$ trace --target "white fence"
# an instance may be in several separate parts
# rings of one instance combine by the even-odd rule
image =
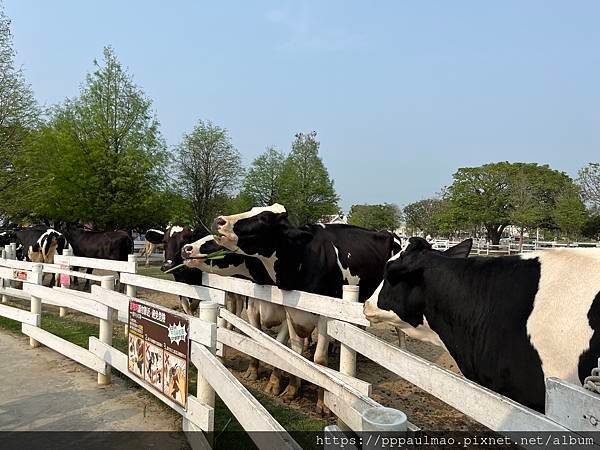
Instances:
[[[474,240],[471,255],[509,255],[518,254],[521,252],[528,252],[551,249],[562,248],[600,248],[600,242],[573,242],[569,243],[554,241],[541,241],[525,242],[521,248],[518,242],[510,241],[502,241],[497,245],[491,244],[484,240]],[[439,250],[445,250],[461,242],[441,239],[431,240],[432,248]]]
[[[221,397],[246,430],[284,430],[224,367],[213,353],[220,346],[230,347],[313,383],[325,389],[325,404],[339,419],[342,426],[358,432],[363,430],[363,414],[367,409],[382,406],[370,398],[372,385],[355,377],[356,352],[363,355],[493,430],[500,432],[523,431],[597,431],[598,424],[588,418],[600,416],[600,397],[560,380],[547,379],[547,414],[541,414],[408,352],[381,340],[359,327],[369,325],[362,314],[362,305],[347,301],[354,295],[352,286],[344,290],[345,300],[296,291],[284,291],[272,286],[257,285],[249,281],[209,274],[203,276],[203,286],[194,286],[123,272],[120,282],[128,286],[128,293],[142,288],[200,299],[200,319],[190,317],[191,361],[199,370],[198,393],[191,399],[189,411],[161,399],[183,416],[184,430],[212,431],[214,391]],[[98,372],[100,377],[110,374],[101,364],[109,365],[128,375],[126,355],[113,348],[107,334],[101,332],[99,338],[91,337],[88,350],[74,349],[72,344],[59,341],[40,328],[41,303],[66,306],[96,317],[111,328],[110,313],[114,312],[120,321],[126,322],[129,296],[112,291],[107,280],[100,286],[93,286],[91,295],[35,286],[41,266],[31,268],[31,278],[23,292],[31,298],[31,308],[29,312],[7,306],[0,309],[0,315],[23,322],[24,333]],[[340,372],[315,364],[223,308],[217,309],[217,305],[225,305],[228,293],[242,294],[260,300],[320,315],[319,329],[342,344]],[[259,448],[294,447],[298,445],[285,433],[252,434]],[[0,260],[0,277],[15,280],[11,261]],[[191,437],[193,445],[205,444],[196,433]],[[240,332],[231,331],[224,326],[227,321]],[[90,261],[69,260],[69,264],[82,263]],[[416,426],[409,423],[408,430],[418,430]],[[80,295],[88,302],[74,301]],[[267,436],[279,441],[262,441]]]

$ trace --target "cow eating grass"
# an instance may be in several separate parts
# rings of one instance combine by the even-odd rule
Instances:
[[[216,259],[209,259],[211,255],[219,254],[224,248],[217,244],[213,235],[209,235],[193,243],[186,245],[182,250],[185,266],[194,267],[208,273],[213,273],[223,276],[232,276],[250,280],[258,284],[272,285],[275,281],[269,274],[263,263],[257,259],[230,252]],[[248,320],[252,326],[260,330],[265,329],[278,328],[277,340],[283,343],[287,342],[289,335],[284,307],[270,303],[250,298],[247,302],[247,310]],[[274,395],[279,395],[281,391],[281,371],[274,367],[264,392]],[[227,299],[232,301],[227,306],[228,311],[235,311],[236,315],[241,315],[243,302],[243,297],[236,294],[229,293]],[[253,357],[243,378],[250,380],[256,380],[258,376],[259,361]]]
[[[400,250],[400,242],[394,234],[386,231],[378,232],[349,225],[335,224],[330,225],[318,224],[296,228],[289,223],[285,208],[278,203],[267,207],[254,208],[241,214],[217,217],[213,223],[214,238],[217,243],[239,254],[258,259],[263,262],[269,274],[279,288],[287,290],[299,290],[322,295],[341,298],[343,285],[359,285],[359,298],[363,301],[370,296],[382,280],[384,267],[390,256]],[[319,319],[319,315],[292,308],[286,308],[288,324],[292,347],[297,352],[301,354],[305,338],[309,338],[316,328],[319,332],[314,360],[318,364],[327,365],[329,339],[325,329],[325,321]],[[287,399],[293,399],[299,392],[300,379],[292,376],[290,383],[282,395]],[[316,412],[327,413],[323,400],[323,391],[320,389]]]
[[[465,377],[540,412],[544,412],[545,378],[553,376],[579,385],[589,375],[600,357],[600,249],[564,249],[548,250],[516,256],[467,258],[472,242],[468,240],[444,252],[433,250],[428,242],[421,238],[412,238],[405,251],[386,265],[384,282],[379,290],[365,303],[364,314],[372,323],[387,322],[400,327],[410,336],[444,346],[454,358]]]

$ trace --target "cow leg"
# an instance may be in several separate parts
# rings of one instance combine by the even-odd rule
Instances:
[[[189,315],[193,315],[193,314],[190,303],[189,298],[182,296],[180,296],[180,304],[185,313]]]
[[[406,336],[404,332],[398,327],[394,327],[397,333],[399,348],[404,349],[406,349]]]
[[[281,386],[282,370],[274,366],[270,376],[270,378],[265,389],[265,392],[274,396],[280,395],[281,391]],[[281,327],[278,333],[276,340],[281,343],[285,343],[289,337],[289,329],[287,321],[281,322]]]
[[[248,319],[251,325],[259,330],[261,330],[260,316],[259,305],[257,304],[257,300],[250,298],[248,300],[248,310],[247,308]],[[243,378],[250,381],[254,381],[258,379],[258,374],[259,360],[255,358],[251,358],[251,360],[247,370],[244,374]]]
[[[304,342],[304,338],[299,337],[294,327],[293,323],[288,312],[286,310],[286,321],[287,321],[291,347],[296,353],[301,354],[303,350]],[[290,374],[288,386],[286,388],[280,396],[285,400],[291,400],[295,398],[300,391],[301,381],[299,377]]]
[[[319,319],[317,327],[318,333],[317,344],[314,357],[314,363],[328,367],[329,337],[327,333],[327,319],[322,316]],[[324,389],[320,387],[318,389],[318,397],[316,407],[316,412],[325,416],[329,416],[330,412],[324,403]]]
[[[226,293],[226,310],[237,315],[236,307],[237,299],[235,294],[230,293]],[[225,326],[227,330],[233,330],[234,327],[231,323],[227,322]]]
[[[88,279],[87,278],[84,286],[84,290],[86,290],[90,288],[90,280]],[[93,268],[87,268],[86,271],[87,274],[90,275],[92,274],[93,270]]]

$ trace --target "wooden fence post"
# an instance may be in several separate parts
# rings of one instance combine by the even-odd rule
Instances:
[[[348,346],[344,344],[341,344],[340,353],[340,372],[351,377],[355,377],[356,373],[356,352]],[[343,293],[342,297],[344,301],[351,302],[359,302],[359,286],[351,285],[343,285]]]
[[[132,297],[136,297],[136,286],[132,285],[127,285],[126,292],[127,296]],[[133,263],[135,266],[134,272],[132,273],[137,273],[137,261],[135,253],[130,255],[128,255],[128,261],[129,263]]]
[[[339,372],[348,376],[355,377],[356,373],[356,352],[350,347],[342,343],[340,345],[340,355]],[[344,285],[342,296],[343,300],[349,302],[359,302],[359,286],[353,285]],[[343,429],[348,429],[350,428],[339,419],[338,420],[338,425]],[[326,328],[324,333],[327,333]]]
[[[43,270],[42,272],[43,266],[40,264],[36,264],[32,267],[31,280],[27,281],[34,284],[42,285]],[[30,311],[35,314],[40,314],[40,322],[36,325],[41,328],[41,321],[42,305],[41,298],[31,295],[31,302]],[[30,346],[34,348],[39,347],[40,343],[34,339],[30,337]]]
[[[8,244],[4,246],[4,255],[3,255],[5,259],[12,259],[11,256],[11,248],[9,244]],[[11,281],[2,279],[1,282],[0,287],[10,287],[10,282]],[[6,295],[3,294],[1,299],[2,303],[7,303],[8,300]]]
[[[215,404],[215,391],[205,378],[198,371],[197,380],[197,391],[196,395],[198,400],[202,403],[214,408]],[[217,323],[217,319],[219,314],[219,306],[217,303],[206,301],[202,301],[199,306],[199,319],[212,323]],[[212,447],[213,444],[213,438],[212,433],[206,437]],[[213,354],[216,352],[216,348],[210,348],[210,350]]]
[[[99,328],[99,340],[107,345],[112,347],[113,331],[113,318],[114,312],[113,308],[108,307],[108,320],[100,319]],[[111,376],[110,367],[107,363],[107,374],[105,375],[98,372],[98,385],[106,385],[111,383]],[[105,276],[101,281],[101,287],[108,290],[114,290],[115,281],[113,276]]]

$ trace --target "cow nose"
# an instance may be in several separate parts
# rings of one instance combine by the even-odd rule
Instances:
[[[226,220],[221,217],[217,217],[213,222],[212,227],[212,231],[215,232],[219,231],[219,228],[227,223]]]
[[[191,255],[193,251],[193,245],[189,244],[187,245],[185,245],[182,249],[182,257],[186,258],[187,257],[191,256]]]

